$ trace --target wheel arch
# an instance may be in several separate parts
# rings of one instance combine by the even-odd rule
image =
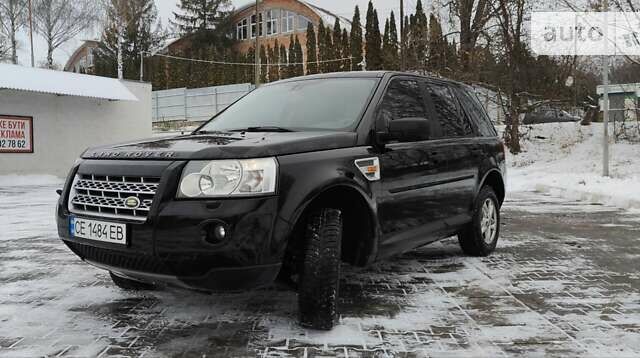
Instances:
[[[319,208],[324,207],[339,209],[342,213],[343,224],[342,247],[342,261],[357,266],[365,266],[373,262],[377,254],[378,230],[374,203],[364,190],[353,183],[345,182],[339,182],[328,184],[313,194],[299,206],[294,215],[287,251],[296,249],[296,244],[301,242],[300,238],[304,233],[305,225],[308,214]]]
[[[505,188],[506,189],[503,177],[500,171],[496,169],[492,169],[485,174],[478,187],[476,196],[484,185],[490,186],[494,191],[499,201],[500,207],[503,204],[506,194]]]

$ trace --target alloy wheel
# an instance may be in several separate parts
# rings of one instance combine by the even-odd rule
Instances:
[[[492,244],[495,238],[497,230],[497,213],[496,206],[491,198],[487,198],[484,202],[482,206],[482,216],[480,226],[482,235],[484,242],[488,245]]]

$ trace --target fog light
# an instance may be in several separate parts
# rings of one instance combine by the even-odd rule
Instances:
[[[224,226],[222,225],[217,225],[214,229],[214,235],[217,240],[220,241],[224,240],[226,236],[226,230]]]
[[[215,222],[210,222],[204,225],[201,232],[204,240],[209,243],[215,245],[221,244],[226,239],[227,235],[227,228],[225,224],[220,222],[214,221]]]

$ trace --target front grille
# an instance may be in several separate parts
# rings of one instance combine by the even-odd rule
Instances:
[[[69,198],[69,210],[74,213],[105,217],[142,221],[146,220],[161,178],[151,177],[109,176],[101,176],[89,174],[78,174],[75,178]],[[136,206],[127,205],[128,201],[139,204]]]

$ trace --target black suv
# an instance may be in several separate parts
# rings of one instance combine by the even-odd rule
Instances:
[[[115,284],[126,289],[146,289],[163,282],[204,291],[248,289],[271,284],[278,277],[298,289],[300,324],[317,329],[331,329],[336,319],[341,262],[361,266],[456,234],[465,254],[484,257],[495,249],[500,227],[500,208],[505,196],[505,158],[503,145],[471,87],[451,81],[394,72],[357,72],[301,77],[268,84],[248,94],[189,135],[153,139],[87,150],[72,168],[57,207],[58,234],[69,248],[86,262],[109,271]]]

